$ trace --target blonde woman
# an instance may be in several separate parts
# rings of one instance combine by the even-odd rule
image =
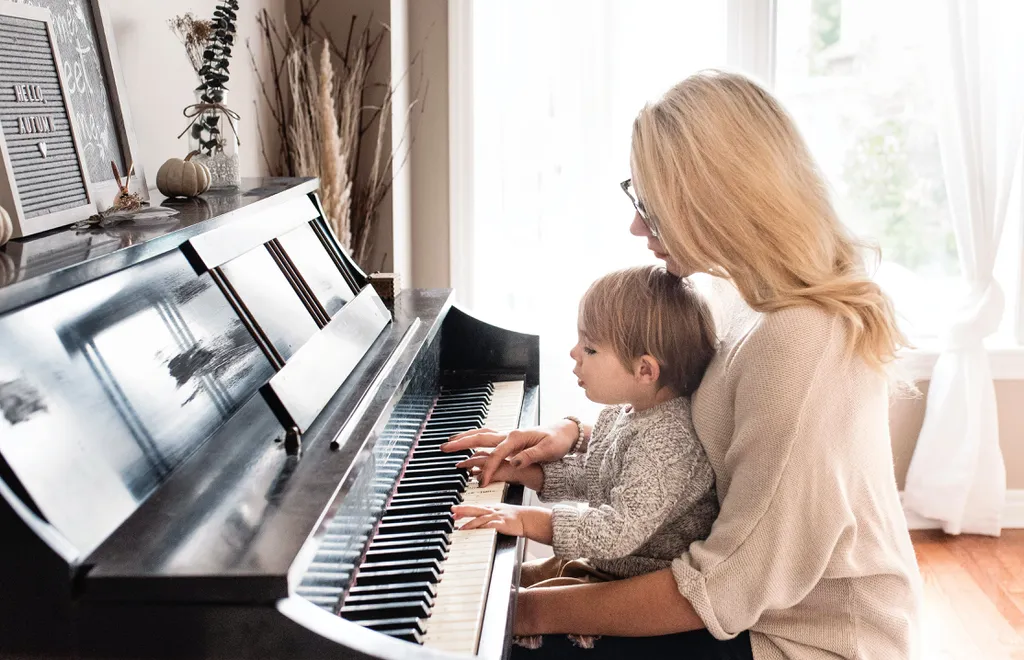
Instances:
[[[758,660],[842,658],[901,659],[916,656],[920,578],[895,482],[888,428],[889,391],[886,370],[902,340],[890,302],[865,273],[859,247],[834,214],[825,184],[791,118],[768,92],[741,75],[707,71],[687,78],[640,112],[633,125],[631,164],[633,180],[623,184],[637,210],[630,229],[677,275],[707,272],[730,281],[745,304],[720,328],[721,347],[693,398],[693,422],[715,473],[721,510],[708,539],[694,542],[668,569],[620,581],[521,592],[517,606],[516,635],[548,635],[539,651],[515,650],[524,657],[621,657],[628,653],[687,658],[754,658]],[[577,439],[577,424],[565,420],[548,427],[505,433],[482,430],[457,437],[447,445],[452,450],[473,446],[496,446],[480,478],[485,484],[506,459],[519,466],[561,459]],[[605,636],[594,649],[578,650],[557,632]]]

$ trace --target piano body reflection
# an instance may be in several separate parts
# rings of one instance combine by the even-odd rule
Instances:
[[[91,231],[63,230],[0,248],[0,565],[0,656],[7,658],[436,658],[466,654],[495,659],[508,653],[522,542],[487,530],[455,531],[449,507],[461,501],[521,503],[522,487],[477,487],[437,445],[455,432],[483,425],[512,427],[537,423],[538,414],[538,339],[484,324],[452,306],[450,290],[405,290],[389,311],[327,229],[312,180],[250,180],[240,193],[178,203],[176,218]]]

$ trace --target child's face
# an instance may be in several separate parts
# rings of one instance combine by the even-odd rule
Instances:
[[[618,357],[610,347],[590,342],[580,333],[577,342],[569,353],[576,363],[573,372],[578,380],[578,385],[584,389],[588,399],[600,404],[609,405],[632,402],[637,392],[638,383],[634,374],[626,369]]]

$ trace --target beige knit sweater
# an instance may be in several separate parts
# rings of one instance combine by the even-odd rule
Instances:
[[[763,315],[748,310],[735,315],[693,401],[694,424],[716,475],[721,512],[707,540],[695,542],[671,567],[679,587],[714,636],[726,640],[749,628],[756,660],[899,659],[917,657],[920,578],[895,482],[888,425],[888,401],[886,380],[860,360],[844,354],[845,326],[841,320],[817,308],[799,307]]]

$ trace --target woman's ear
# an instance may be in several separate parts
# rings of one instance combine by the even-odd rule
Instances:
[[[635,372],[635,376],[640,383],[645,384],[657,384],[660,378],[660,366],[654,357],[646,353],[637,360]]]

